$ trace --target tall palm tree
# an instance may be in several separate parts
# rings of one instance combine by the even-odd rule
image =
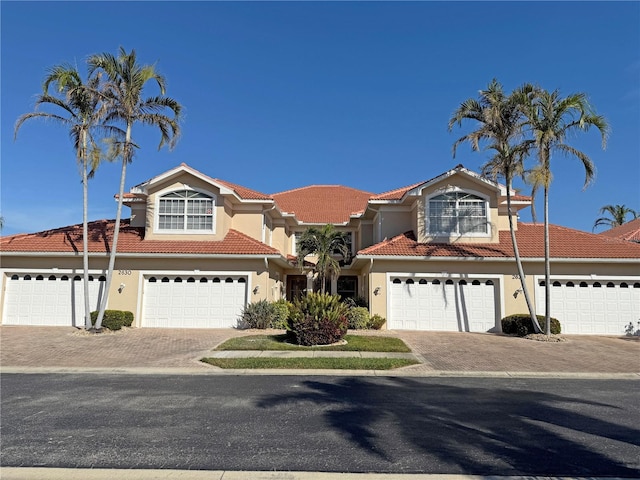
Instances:
[[[138,123],[155,127],[160,131],[161,137],[158,149],[167,144],[172,150],[178,139],[180,132],[179,122],[182,107],[177,101],[165,95],[165,78],[156,71],[154,65],[138,65],[135,49],[128,53],[121,47],[117,56],[107,53],[97,54],[88,58],[89,72],[102,71],[106,77],[104,87],[104,113],[106,121],[123,125],[125,132],[124,141],[116,144],[117,150],[121,157],[122,161],[117,210],[112,243],[108,267],[105,294],[102,299],[95,328],[100,330],[106,307],[114,270],[122,208],[127,166],[134,158],[134,149],[139,147],[132,141],[132,129],[134,124]],[[160,95],[144,98],[143,91],[148,81],[155,81],[160,91]],[[171,112],[171,116],[164,113]]]
[[[639,213],[634,210],[623,205],[605,205],[600,209],[599,213],[602,214],[608,213],[611,218],[605,217],[598,218],[594,223],[593,230],[600,226],[605,226],[609,228],[613,228],[622,225],[627,222],[626,217],[631,214],[632,220],[638,218]]]
[[[348,246],[346,234],[336,230],[333,225],[328,224],[321,228],[315,227],[311,227],[304,231],[298,241],[296,246],[297,252],[297,261],[300,266],[301,272],[304,268],[304,260],[307,255],[315,255],[316,259],[316,264],[313,270],[317,273],[321,288],[321,293],[325,294],[326,286],[326,279],[337,277],[341,270],[339,261],[335,256],[336,252],[341,255],[345,261],[349,260],[351,253]]]
[[[99,77],[95,76],[84,82],[78,70],[72,66],[63,64],[55,66],[49,70],[43,83],[43,93],[36,98],[35,111],[20,116],[15,125],[14,136],[16,137],[21,126],[28,120],[36,118],[53,121],[69,128],[69,133],[72,140],[82,180],[83,200],[83,286],[84,295],[85,328],[91,329],[89,294],[88,229],[88,181],[94,174],[100,162],[104,158],[96,140],[96,135],[117,137],[121,131],[104,123],[100,112]],[[42,106],[56,107],[60,114],[36,110]],[[50,93],[51,86],[55,86],[54,93]]]
[[[468,120],[473,121],[477,129],[459,138],[453,145],[453,155],[455,159],[457,147],[462,143],[469,142],[473,151],[480,151],[482,143],[486,144],[482,150],[491,150],[495,153],[482,167],[483,175],[495,179],[501,177],[505,178],[508,216],[511,237],[522,290],[532,322],[536,331],[541,332],[530,297],[520,256],[513,223],[512,200],[512,184],[514,177],[524,175],[524,161],[532,145],[531,141],[524,139],[523,132],[524,125],[518,96],[505,94],[503,86],[494,78],[485,90],[481,90],[477,99],[470,98],[462,102],[449,121],[449,132],[456,125],[461,126],[463,121]]]
[[[538,156],[538,161],[529,178],[533,187],[532,196],[542,186],[544,194],[543,204],[544,208],[545,302],[546,335],[550,337],[550,257],[549,234],[548,205],[550,184],[552,180],[551,159],[554,152],[577,158],[581,163],[585,172],[584,189],[593,181],[595,174],[595,167],[589,156],[566,143],[567,136],[577,131],[588,131],[592,126],[599,130],[602,138],[602,148],[606,148],[606,143],[609,133],[609,125],[604,117],[595,113],[584,93],[572,94],[562,98],[558,90],[551,92],[526,85],[521,88],[522,109],[527,119],[528,128],[533,137],[534,147]],[[534,95],[525,95],[523,89],[535,90]]]

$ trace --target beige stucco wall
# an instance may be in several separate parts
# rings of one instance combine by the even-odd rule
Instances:
[[[396,236],[412,229],[413,220],[412,217],[412,212],[409,207],[402,207],[398,208],[388,207],[381,207],[378,213],[377,221],[379,222],[380,240],[381,241],[386,238],[390,239]]]
[[[263,221],[262,206],[258,204],[243,206],[235,206],[232,211],[232,216],[230,224],[230,227],[251,237],[259,241],[263,241]]]
[[[359,237],[359,243],[357,247],[357,250],[366,248],[373,245],[373,224],[370,222],[360,224]]]

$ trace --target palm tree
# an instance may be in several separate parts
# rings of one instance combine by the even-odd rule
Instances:
[[[638,218],[639,213],[634,210],[623,205],[605,205],[600,209],[599,213],[602,214],[608,213],[612,218],[604,217],[599,218],[594,222],[593,230],[600,226],[605,226],[609,228],[613,228],[622,225],[627,222],[626,218],[629,213],[632,217],[632,220]]]
[[[576,131],[588,131],[592,126],[600,130],[604,150],[609,132],[609,127],[605,117],[595,114],[584,93],[572,94],[562,99],[558,90],[552,92],[526,85],[520,89],[523,112],[527,119],[528,128],[533,137],[534,147],[538,155],[538,163],[529,176],[529,180],[533,187],[532,195],[534,196],[538,188],[542,187],[544,192],[544,242],[545,268],[545,309],[546,335],[550,337],[550,258],[548,208],[549,190],[552,179],[551,164],[552,154],[559,153],[577,158],[582,164],[585,172],[584,189],[594,180],[595,168],[591,159],[584,153],[565,143],[568,135]],[[534,95],[527,95],[526,91],[534,91]]]
[[[84,83],[80,74],[75,67],[63,64],[50,69],[43,83],[43,93],[37,96],[35,110],[42,106],[53,106],[62,111],[59,114],[41,111],[36,111],[20,116],[16,122],[14,134],[17,138],[18,131],[25,121],[36,118],[53,121],[69,128],[69,133],[72,140],[82,180],[83,196],[83,280],[85,321],[85,328],[90,329],[91,325],[89,296],[88,233],[88,180],[92,178],[99,164],[104,157],[96,141],[96,134],[117,136],[122,132],[116,128],[106,125],[100,112],[99,77],[95,76],[89,79]],[[55,86],[57,96],[49,92],[50,86]]]
[[[114,270],[123,200],[127,166],[134,158],[134,149],[139,147],[132,141],[132,127],[137,123],[157,127],[161,135],[159,149],[166,144],[173,150],[180,133],[179,120],[182,107],[176,100],[165,96],[165,78],[156,71],[155,65],[138,65],[135,49],[128,53],[121,47],[117,56],[107,53],[93,55],[88,60],[90,73],[98,71],[104,72],[106,77],[104,87],[104,113],[106,121],[123,124],[125,132],[124,142],[117,142],[115,146],[122,159],[117,211],[106,281],[105,294],[102,299],[95,328],[100,330],[105,311]],[[143,98],[143,90],[148,81],[155,81],[160,90],[160,96]],[[167,110],[172,112],[172,117],[165,114]]]
[[[471,98],[461,103],[449,121],[449,132],[455,124],[461,127],[463,120],[471,120],[477,125],[477,129],[459,138],[453,145],[453,155],[455,159],[457,147],[464,142],[470,142],[473,151],[480,151],[481,142],[487,143],[484,149],[495,151],[494,155],[482,167],[482,175],[495,179],[502,176],[505,180],[509,226],[521,286],[534,328],[541,332],[530,297],[520,256],[512,218],[513,214],[511,205],[512,197],[512,183],[515,176],[524,176],[524,161],[531,147],[531,142],[523,138],[523,117],[517,96],[504,94],[503,86],[494,78],[485,90],[481,90],[478,100]]]
[[[321,228],[315,227],[311,227],[304,231],[298,241],[296,246],[297,252],[297,260],[302,272],[304,268],[304,260],[307,255],[315,255],[316,259],[316,264],[313,270],[317,273],[321,288],[321,293],[325,294],[326,286],[326,279],[338,277],[341,269],[340,263],[336,257],[336,253],[341,255],[345,261],[349,261],[351,253],[347,242],[347,238],[345,233],[335,230],[334,225],[328,224]]]

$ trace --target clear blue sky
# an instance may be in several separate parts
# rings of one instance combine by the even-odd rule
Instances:
[[[597,167],[596,184],[582,192],[583,168],[575,158],[553,157],[554,182],[551,189],[550,222],[590,232],[601,206],[616,203],[640,210],[640,2],[36,2],[1,2],[1,214],[6,221],[2,235],[36,231],[79,223],[82,219],[81,185],[71,144],[64,128],[34,120],[24,125],[14,143],[12,126],[19,115],[31,111],[47,67],[73,61],[84,71],[84,61],[89,54],[135,48],[142,63],[154,63],[168,81],[167,94],[185,105],[184,133],[176,149],[157,151],[158,133],[138,125],[133,134],[141,148],[128,172],[126,189],[184,162],[206,174],[269,194],[311,184],[340,184],[378,193],[432,178],[460,163],[476,172],[488,156],[463,146],[453,160],[451,144],[468,129],[447,130],[448,119],[457,106],[497,77],[509,91],[527,81],[564,94],[586,92],[597,111],[608,118],[613,131],[606,151],[602,151],[596,130],[570,139],[573,145],[590,155]],[[90,219],[114,218],[120,166],[105,163],[90,184]],[[528,210],[521,218],[531,220]]]

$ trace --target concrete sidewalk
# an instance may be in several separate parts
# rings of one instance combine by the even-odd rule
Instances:
[[[368,331],[349,332],[366,335],[392,336],[402,339],[412,350],[411,356],[419,360],[421,364],[383,372],[361,371],[296,371],[268,370],[234,371],[224,370],[199,362],[202,357],[223,356],[273,355],[284,357],[292,355],[337,356],[368,356],[372,354],[353,352],[329,352],[320,350],[311,352],[238,353],[214,352],[216,346],[232,337],[282,332],[259,330],[213,329],[125,329],[118,332],[94,335],[69,327],[38,327],[0,326],[0,363],[3,372],[34,372],[168,373],[189,374],[335,374],[340,375],[471,376],[546,376],[600,378],[610,377],[625,378],[640,377],[640,337],[565,336],[566,342],[550,343],[494,334],[442,332]]]

